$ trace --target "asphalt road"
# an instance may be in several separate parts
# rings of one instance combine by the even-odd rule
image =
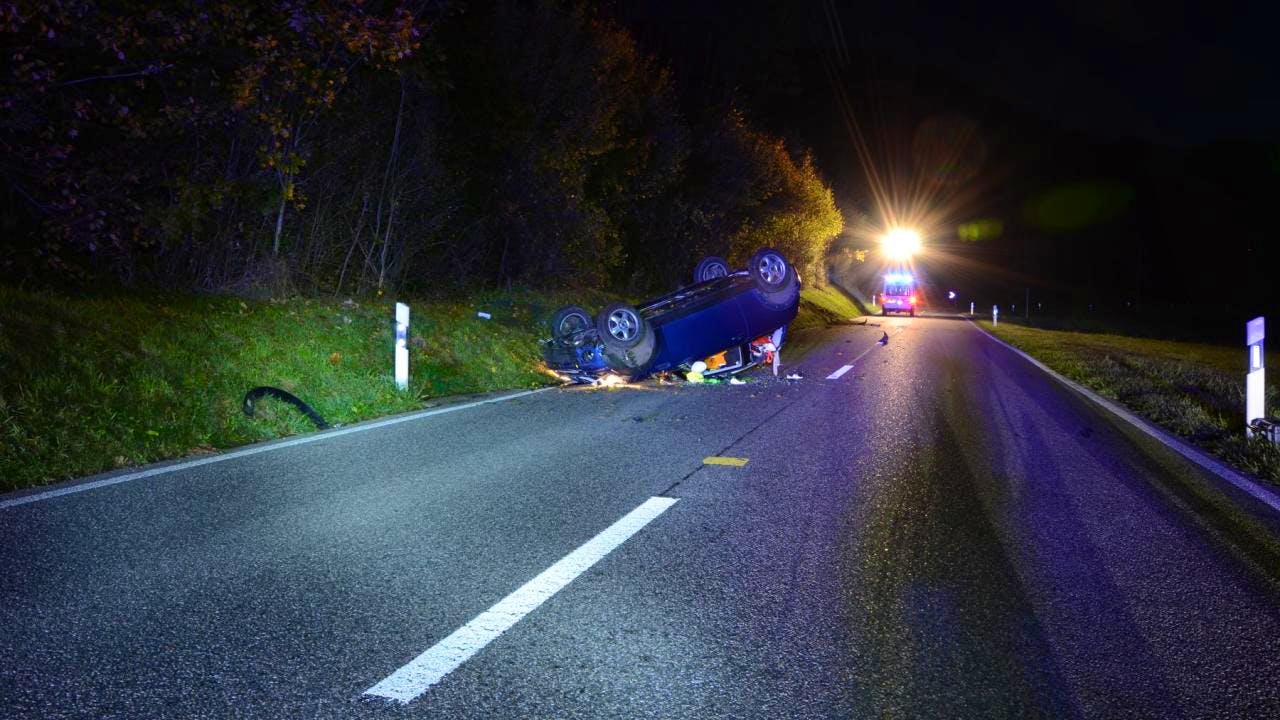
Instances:
[[[1111,420],[961,319],[894,317],[877,326],[826,330],[784,368],[806,376],[792,383],[756,374],[747,386],[646,385],[616,390],[560,389],[0,509],[0,718],[369,718],[1280,717],[1280,588],[1178,490],[1177,474],[1195,475],[1119,429]],[[462,628],[478,647],[407,704],[365,693]],[[566,557],[655,496],[677,500],[589,563]],[[516,614],[495,605],[526,584],[557,585]],[[703,464],[709,456],[746,458],[743,466]]]

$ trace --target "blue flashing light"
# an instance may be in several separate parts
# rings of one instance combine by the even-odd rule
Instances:
[[[910,284],[914,282],[914,280],[911,274],[890,273],[885,275],[884,279],[887,284]]]

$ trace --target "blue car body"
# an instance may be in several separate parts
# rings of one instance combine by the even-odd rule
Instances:
[[[652,332],[654,345],[650,357],[637,367],[622,362],[601,343],[594,329],[584,331],[577,345],[567,347],[550,340],[546,343],[544,356],[551,369],[577,382],[591,382],[605,374],[614,373],[635,379],[654,373],[676,370],[722,352],[726,353],[725,365],[706,374],[711,375],[740,371],[757,363],[760,353],[753,351],[752,342],[784,328],[796,317],[799,303],[799,278],[782,291],[770,293],[761,290],[748,271],[741,271],[691,285],[637,307]]]

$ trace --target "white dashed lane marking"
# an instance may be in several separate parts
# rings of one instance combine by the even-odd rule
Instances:
[[[826,380],[837,380],[854,367],[850,364],[843,366],[834,372],[827,376]]]
[[[848,364],[843,366],[828,376],[826,380],[838,380],[850,370],[864,357],[878,347],[881,347],[877,343],[873,345],[861,353]]]
[[[676,498],[652,497],[645,502],[515,591],[363,693],[408,703],[439,682],[511,627],[677,502]]]

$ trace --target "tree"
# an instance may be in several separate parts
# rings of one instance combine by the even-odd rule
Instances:
[[[465,214],[461,220],[469,251],[461,263],[480,266],[496,281],[539,280],[569,276],[584,284],[601,285],[626,257],[624,235],[644,225],[660,195],[678,179],[685,139],[677,121],[667,73],[639,52],[629,35],[582,4],[501,2],[470,14],[455,32],[453,54],[462,58],[448,131],[448,162],[464,179]]]
[[[357,66],[367,63],[380,67],[394,66],[417,50],[419,33],[412,14],[402,5],[384,17],[367,12],[359,0],[340,2],[263,4],[259,6],[226,6],[226,18],[246,55],[235,71],[233,109],[245,116],[259,137],[259,161],[274,175],[279,195],[272,241],[272,256],[279,255],[285,211],[289,204],[302,205],[303,199],[296,182],[307,158],[306,138],[320,117],[333,108],[338,95]]]
[[[400,5],[371,11],[357,0],[153,5],[141,2],[106,4],[85,0],[0,5],[0,51],[15,61],[14,71],[0,79],[0,166],[7,191],[24,202],[5,223],[20,228],[28,246],[17,249],[55,269],[67,269],[66,255],[81,253],[97,268],[108,265],[129,277],[139,257],[170,250],[176,238],[166,232],[189,236],[210,231],[210,223],[243,225],[248,207],[234,200],[254,200],[258,173],[243,161],[246,148],[257,156],[257,169],[275,184],[273,254],[279,252],[285,207],[301,202],[296,179],[307,159],[306,133],[329,110],[353,69],[364,64],[385,69],[401,62],[417,48],[419,31],[413,14]]]
[[[681,245],[695,252],[672,260],[674,265],[691,267],[700,255],[723,255],[738,263],[745,262],[759,247],[772,246],[784,252],[806,277],[821,282],[826,278],[820,267],[830,242],[843,230],[843,219],[830,189],[819,176],[810,155],[804,154],[798,163],[788,151],[782,140],[749,127],[741,112],[731,109],[720,123],[705,135],[691,163],[694,169],[687,190],[687,205],[692,208]]]

